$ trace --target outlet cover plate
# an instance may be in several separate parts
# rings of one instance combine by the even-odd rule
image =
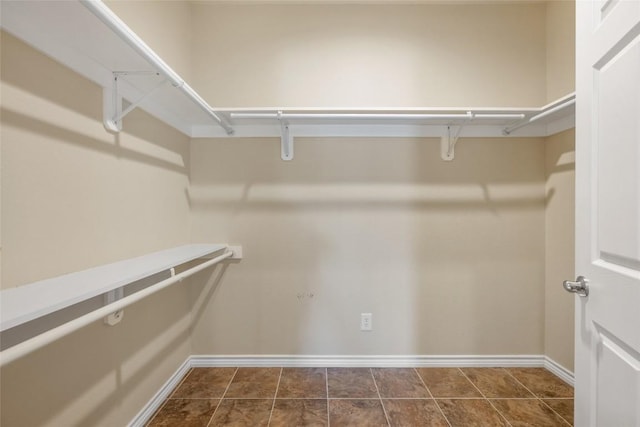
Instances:
[[[361,318],[360,327],[361,331],[372,331],[372,313],[361,313]]]

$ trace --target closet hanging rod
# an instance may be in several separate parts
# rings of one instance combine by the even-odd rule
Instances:
[[[540,113],[522,122],[505,128],[503,132],[506,135],[508,135],[514,131],[537,121],[554,113],[562,110],[575,104],[575,97],[569,100],[554,107]]]
[[[404,113],[286,113],[279,112],[275,113],[230,113],[231,119],[276,119],[287,120],[306,119],[329,120],[351,120],[355,119],[370,120],[458,120],[491,119],[516,120],[525,118],[525,114],[493,114],[473,113],[469,112],[465,113],[450,114],[440,113],[425,114],[417,113],[410,114]]]
[[[100,0],[78,0],[82,4],[134,50],[170,81],[172,85],[181,91],[208,115],[212,118],[230,135],[234,133],[234,131],[230,124],[223,118],[217,115],[204,99],[197,93],[172,69],[134,32],[115,14]]]
[[[88,313],[68,322],[19,343],[0,352],[0,366],[3,366],[23,356],[86,326],[126,307],[146,297],[172,285],[192,275],[218,263],[234,255],[233,251],[228,250],[221,255],[207,261],[183,272],[161,281],[144,289]]]

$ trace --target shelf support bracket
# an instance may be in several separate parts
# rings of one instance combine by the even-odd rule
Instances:
[[[115,302],[123,298],[124,296],[124,288],[121,287],[110,291],[105,294],[104,302],[105,306]],[[110,326],[114,326],[119,323],[122,319],[124,314],[124,309],[120,309],[110,314],[104,318],[104,323]]]
[[[156,72],[151,72],[141,71],[139,72],[113,72],[112,86],[104,89],[103,102],[104,116],[103,114],[104,125],[107,130],[111,132],[118,133],[122,130],[122,119],[129,113],[136,108],[149,96],[155,92],[167,82],[167,79],[163,79],[155,86],[137,100],[129,105],[125,110],[122,110],[122,96],[119,94],[118,87],[119,78],[127,75],[160,75]]]
[[[293,149],[294,151],[293,137],[288,122],[282,118],[282,111],[278,111],[278,120],[280,121],[281,131],[281,158],[285,161],[289,161],[293,159]]]
[[[452,126],[450,125],[447,126],[447,134],[441,138],[441,158],[446,161],[452,161],[455,156],[455,146],[459,140],[460,136],[462,130],[466,124],[474,119],[474,115],[471,111],[467,111],[467,117],[464,123],[460,124],[452,134]]]

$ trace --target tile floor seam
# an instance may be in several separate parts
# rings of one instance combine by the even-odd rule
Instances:
[[[389,427],[391,427],[390,419],[389,418],[383,403],[381,396],[375,377],[373,373],[373,369],[369,367],[370,374],[373,380],[375,386],[379,401],[382,407],[385,418]]]
[[[146,426],[150,425],[156,417],[160,412],[166,405],[171,398],[176,392],[179,388],[186,380],[193,370],[191,366],[188,371],[180,381],[174,388],[169,395],[156,410],[153,415],[145,425]]]
[[[538,399],[542,404],[548,408],[561,419],[570,426],[572,426],[574,425],[567,420],[555,410],[545,402],[541,399]]]
[[[571,426],[573,426],[574,425],[567,420],[552,407],[545,402],[542,398],[537,399],[545,406],[548,408],[555,414],[559,417],[566,423]]]
[[[326,396],[327,418],[327,427],[330,427],[330,419],[329,400],[329,396],[328,377],[328,369],[329,368],[325,367],[325,376]]]
[[[207,427],[209,427],[211,424],[217,412],[217,411],[222,403],[224,398],[237,373],[239,369],[238,367],[235,367],[235,370],[225,389],[225,390],[219,400],[215,410],[214,411],[208,423],[207,422]]]
[[[554,401],[570,400],[574,400],[576,399],[571,397],[557,398],[545,398],[547,397],[543,398],[540,400],[547,401],[547,400]]]
[[[453,427],[452,426],[450,422],[444,413],[442,409],[435,399],[429,388],[426,384],[424,380],[419,373],[415,367],[414,366],[414,371],[418,376],[418,377],[424,386],[427,390],[431,398],[449,426],[449,427]]]
[[[551,407],[544,402],[541,397],[540,397],[535,393],[529,389],[529,388],[507,369],[505,368],[501,368],[518,383],[521,385],[530,393],[540,402],[545,406],[549,408],[552,412],[558,416],[569,425],[572,425]]]
[[[148,422],[145,423],[145,426],[147,426],[151,425],[153,421],[161,411],[166,405],[169,400],[170,399],[165,399],[161,406],[155,411],[153,415]]]
[[[190,367],[186,374],[184,376],[171,392],[166,400],[172,398],[182,385],[184,383],[194,370],[194,368]]]
[[[280,383],[282,378],[282,375],[284,367],[281,367],[279,376],[275,392],[273,398],[272,405],[267,425],[267,427],[270,425],[275,405]]]
[[[476,385],[477,384],[473,383],[462,369],[458,367],[457,369],[461,372],[464,377],[475,387],[484,399],[484,400],[488,402],[491,406],[507,424],[509,427],[513,427],[512,425],[507,419],[496,407],[485,395]]]

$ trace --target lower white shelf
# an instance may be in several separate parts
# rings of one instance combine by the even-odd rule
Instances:
[[[4,331],[108,292],[190,261],[208,256],[224,250],[228,247],[222,244],[190,244],[81,271],[1,291],[0,296],[0,331]]]

